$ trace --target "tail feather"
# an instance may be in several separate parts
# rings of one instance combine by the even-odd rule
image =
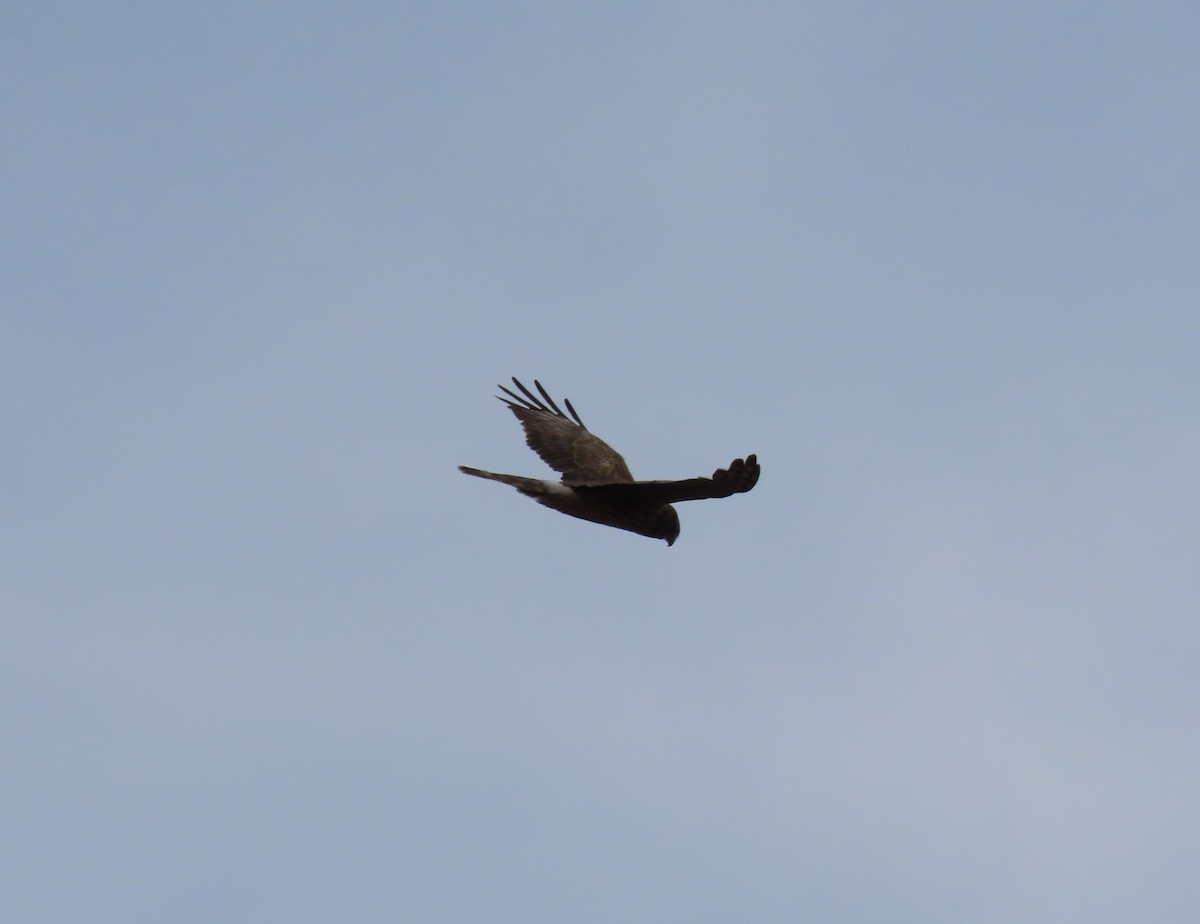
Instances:
[[[466,474],[487,479],[500,480],[504,477],[494,473],[459,464],[458,469],[462,472]]]
[[[477,477],[500,482],[512,486],[522,493],[534,497],[547,493],[546,482],[541,479],[491,472],[461,465],[458,469],[463,473]]]

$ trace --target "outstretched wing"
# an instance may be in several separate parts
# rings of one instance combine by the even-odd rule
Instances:
[[[625,484],[587,485],[575,488],[580,494],[609,502],[655,506],[684,501],[726,497],[751,490],[760,478],[760,468],[755,454],[751,454],[744,459],[735,459],[727,469],[717,469],[711,478],[696,478],[674,481],[636,481]]]
[[[564,400],[570,419],[558,406],[538,381],[533,382],[541,397],[536,396],[514,377],[512,381],[521,394],[517,394],[504,386],[498,386],[508,397],[499,396],[519,420],[525,432],[527,444],[551,467],[562,474],[562,483],[569,485],[606,485],[616,483],[632,483],[633,478],[622,456],[602,440],[589,432],[569,401]]]

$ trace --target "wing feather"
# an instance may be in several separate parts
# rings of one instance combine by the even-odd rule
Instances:
[[[596,499],[617,503],[641,504],[654,506],[692,500],[721,498],[749,491],[754,487],[760,477],[760,468],[755,453],[743,459],[735,459],[727,469],[717,469],[711,478],[698,478],[670,481],[636,481],[622,484],[588,485],[578,486],[577,490]]]
[[[569,401],[563,401],[572,417],[567,417],[539,381],[533,382],[542,398],[535,395],[514,376],[513,382],[520,394],[502,385],[498,386],[507,397],[499,396],[519,420],[525,432],[527,444],[551,467],[562,474],[562,483],[572,485],[629,483],[634,480],[623,458],[605,442],[589,432]]]

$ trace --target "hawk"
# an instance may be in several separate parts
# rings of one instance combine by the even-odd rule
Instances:
[[[682,480],[635,481],[622,456],[587,429],[569,400],[563,400],[570,418],[559,407],[538,380],[534,380],[540,399],[514,377],[512,381],[521,394],[500,385],[503,396],[497,396],[516,416],[525,431],[527,445],[563,477],[559,481],[496,473],[460,465],[459,470],[467,474],[507,484],[549,508],[575,517],[660,539],[672,545],[680,533],[679,518],[671,503],[684,501],[725,497],[753,489],[761,472],[755,455],[735,459],[727,469],[717,469],[710,478],[700,477]]]

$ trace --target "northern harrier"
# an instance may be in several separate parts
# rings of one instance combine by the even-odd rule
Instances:
[[[635,481],[621,455],[587,429],[568,399],[565,403],[569,419],[536,379],[534,383],[541,396],[540,400],[514,377],[513,382],[521,394],[498,385],[507,397],[496,396],[510,408],[525,430],[527,444],[551,467],[562,474],[561,481],[494,473],[460,465],[459,470],[467,474],[505,483],[546,506],[575,517],[661,539],[672,545],[681,531],[673,502],[725,497],[753,489],[761,471],[754,454],[734,460],[727,469],[717,469],[710,479],[701,477],[674,481]]]

